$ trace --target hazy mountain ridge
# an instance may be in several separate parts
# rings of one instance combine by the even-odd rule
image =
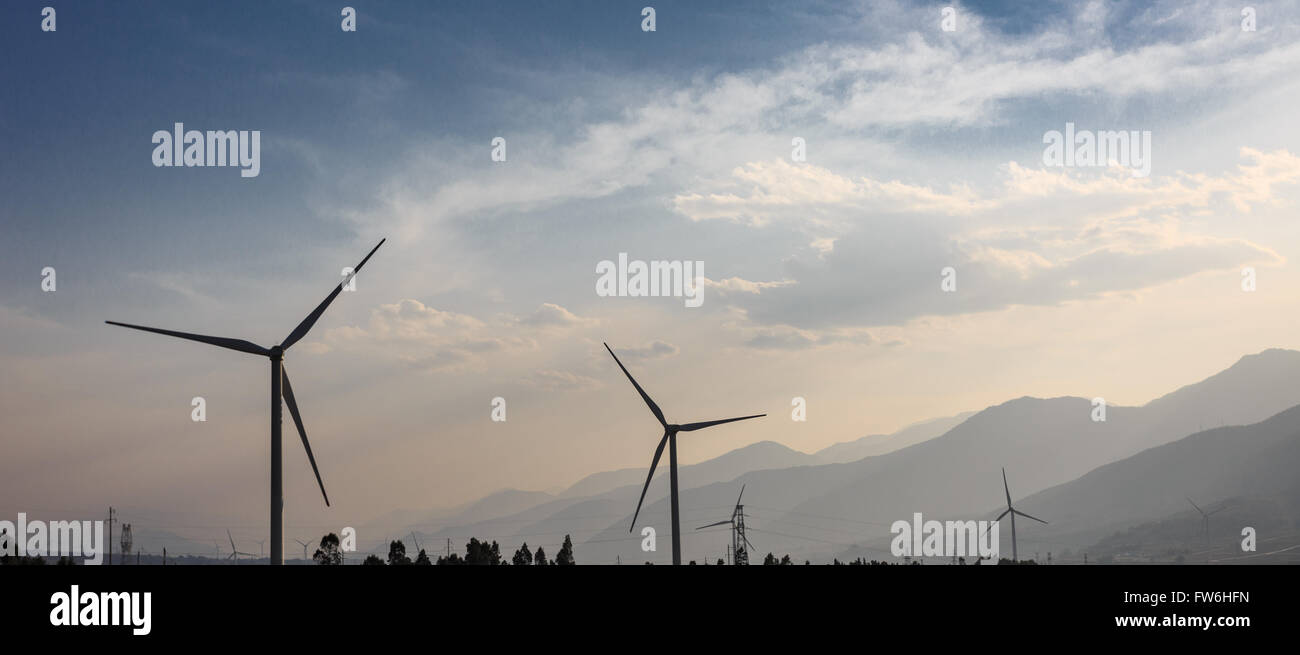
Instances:
[[[1292,522],[1300,518],[1300,475],[1300,406],[1296,406],[1254,425],[1214,428],[1142,452],[1124,460],[1103,466],[1073,481],[1033,494],[1018,503],[1025,511],[1053,522],[1034,533],[1039,537],[1082,547],[1146,521],[1195,511],[1187,501],[1189,497],[1207,511],[1228,499],[1274,499],[1280,511],[1290,512]],[[1218,516],[1221,522],[1230,517]]]
[[[1083,524],[1084,518],[1052,517],[1052,508],[1038,508],[1026,497],[1083,477],[1096,469],[1201,431],[1203,425],[1259,422],[1300,402],[1300,352],[1274,349],[1241,358],[1232,367],[1138,407],[1108,406],[1106,422],[1094,422],[1091,401],[1078,397],[1012,399],[969,416],[941,435],[891,452],[846,463],[817,463],[815,454],[799,453],[773,442],[756,444],[680,470],[684,552],[687,559],[721,556],[727,539],[725,528],[696,532],[693,527],[726,518],[743,483],[752,540],[765,553],[770,550],[825,560],[858,544],[872,544],[889,537],[888,525],[917,511],[934,518],[992,518],[1002,503],[1001,468],[1006,467],[1013,497],[1026,499],[1022,509],[1053,522]],[[442,531],[459,538],[473,534],[495,538],[517,548],[516,540],[550,547],[572,533],[582,562],[666,562],[670,553],[666,479],[658,475],[651,485],[635,532],[628,529],[646,468],[624,470],[630,483],[595,495],[577,498],[560,497],[498,520],[453,526]],[[641,552],[642,528],[653,527],[658,541],[655,552]],[[765,467],[786,457],[797,464],[745,471],[745,464],[757,460]],[[1082,544],[1115,531],[1106,527],[1067,541]],[[1029,552],[1036,532],[1030,528],[1021,533],[1022,552]],[[1141,521],[1160,518],[1143,514]]]
[[[686,490],[682,495],[682,509],[732,504],[740,484],[747,484],[746,504],[763,508],[750,523],[752,531],[769,530],[759,549],[818,554],[823,560],[840,548],[888,537],[888,525],[917,511],[934,518],[992,518],[1002,502],[1001,467],[1006,467],[1014,499],[1076,479],[1096,468],[1199,431],[1200,426],[1221,422],[1254,423],[1300,403],[1300,352],[1275,349],[1244,357],[1227,370],[1140,407],[1109,406],[1105,423],[1092,421],[1092,402],[1083,398],[1018,398],[979,412],[941,436],[897,451],[851,463],[754,472],[727,483]],[[654,526],[661,539],[667,539],[667,503],[658,501],[643,509],[643,523]],[[600,546],[617,533],[615,525],[591,539]],[[684,523],[683,547],[689,554],[691,542],[701,542],[699,535],[689,535]],[[648,559],[664,560],[662,547]],[[1023,509],[1036,515],[1033,505]]]
[[[845,463],[859,460],[865,457],[880,455],[912,445],[942,435],[977,412],[969,411],[957,415],[924,421],[912,424],[891,434],[873,435],[850,441],[834,444],[813,453],[825,463]]]
[[[748,471],[796,466],[822,462],[817,456],[793,449],[774,441],[767,440],[750,444],[696,464],[679,466],[679,475],[691,470],[692,478],[709,482],[731,479]],[[648,459],[645,467],[629,468],[603,472],[587,476],[559,494],[560,498],[577,498],[594,496],[628,485],[640,485],[644,483],[649,463]],[[666,474],[666,469],[656,471],[656,477]]]
[[[389,514],[386,526],[405,525],[393,534],[415,531],[423,539],[459,539],[469,534],[493,537],[535,534],[544,529],[546,535],[561,529],[595,531],[607,525],[609,520],[618,516],[605,501],[616,497],[621,503],[631,496],[633,505],[648,470],[645,466],[593,473],[556,494],[504,490],[456,508]],[[929,420],[907,426],[895,433],[871,436],[835,444],[812,454],[796,450],[774,441],[760,441],[699,463],[679,467],[680,484],[685,488],[730,480],[749,472],[821,464],[847,456],[851,450],[867,448],[884,451],[938,436],[952,423],[958,422],[974,412]],[[668,470],[661,465],[647,495],[647,504],[666,495],[666,486],[661,489],[659,480]],[[502,531],[508,526],[525,524],[534,530]],[[518,502],[513,511],[501,510],[511,501]],[[532,493],[533,504],[521,500]],[[832,450],[830,459],[823,454]]]

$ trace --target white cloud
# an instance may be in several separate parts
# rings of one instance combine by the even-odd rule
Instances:
[[[676,345],[660,340],[655,340],[643,346],[631,347],[621,347],[614,350],[624,361],[641,361],[671,357],[677,355],[680,350]]]
[[[558,304],[550,303],[542,303],[533,313],[521,318],[512,318],[513,322],[523,326],[559,328],[584,327],[594,326],[599,323],[599,319],[586,318],[578,316]]]
[[[1107,19],[1103,5],[1094,5],[1059,23],[1022,36],[987,28],[975,12],[964,10],[962,28],[956,33],[940,33],[931,7],[881,10],[895,31],[876,30],[890,39],[868,44],[816,44],[783,58],[769,66],[693,78],[687,82],[648,82],[644,94],[627,98],[621,117],[587,124],[575,134],[553,134],[532,130],[506,135],[514,153],[529,152],[502,164],[486,163],[487,145],[432,142],[415,145],[379,193],[380,210],[355,213],[355,220],[413,239],[430,226],[449,219],[489,217],[503,211],[530,211],[574,199],[598,199],[664,179],[682,180],[728,171],[728,153],[772,151],[771,144],[788,143],[791,130],[818,131],[840,140],[886,140],[889,132],[917,133],[1003,124],[1016,114],[1007,107],[1052,97],[1124,100],[1155,95],[1216,96],[1261,88],[1300,67],[1300,43],[1288,37],[1295,29],[1275,17],[1273,26],[1251,38],[1209,9],[1187,13],[1201,18],[1167,39],[1125,51],[1096,36]],[[834,201],[836,192],[885,202],[904,201],[918,209],[960,214],[980,209],[977,199],[961,187],[944,191],[896,181],[848,180],[808,166],[793,175],[779,163],[752,163],[737,170],[737,176],[764,187],[764,176],[779,175],[784,185],[771,196],[746,198],[742,204],[797,205],[815,188],[818,201]],[[678,195],[678,210],[697,219],[724,216],[742,221],[761,220],[729,205],[738,200],[722,192]],[[465,169],[464,162],[485,162]]]
[[[537,371],[523,379],[524,383],[530,386],[547,391],[588,391],[603,388],[603,383],[593,378],[567,371],[543,369]]]
[[[307,352],[319,354],[335,349],[360,350],[377,350],[394,356],[413,368],[429,370],[457,368],[480,363],[483,357],[494,354],[537,349],[537,342],[533,338],[497,328],[469,315],[439,310],[412,299],[405,299],[395,303],[382,305],[372,310],[368,323],[363,326],[346,326],[327,330],[319,341],[310,343]]]

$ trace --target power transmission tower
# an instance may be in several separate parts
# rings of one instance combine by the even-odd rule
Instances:
[[[126,565],[133,543],[132,528],[130,524],[123,524],[120,539],[122,563]]]
[[[743,505],[737,504],[735,511],[735,522],[733,530],[733,565],[748,565],[749,561],[748,554],[748,541],[745,534],[745,518],[743,509]]]
[[[108,564],[112,565],[113,524],[116,520],[115,515],[115,510],[110,505],[107,522],[108,524]]]

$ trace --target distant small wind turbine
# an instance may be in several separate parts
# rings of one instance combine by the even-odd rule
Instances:
[[[109,321],[108,324],[190,340],[269,358],[271,366],[271,439],[270,538],[272,547],[270,565],[283,565],[283,540],[282,441],[281,436],[282,404],[286,404],[295,423],[326,504],[330,504],[306,434],[283,362],[283,353],[306,335],[327,308],[386,240],[381,240],[352,271],[285,339],[281,344],[266,348],[245,340],[201,335]]]
[[[670,460],[670,483],[673,565],[680,565],[681,561],[676,439],[678,432],[689,432],[721,424],[766,416],[763,414],[709,421],[684,424],[671,424],[667,422],[662,411],[635,380],[606,343],[605,346],[654,415],[665,431],[658,445],[629,530],[632,532],[647,490],[665,446],[669,444]]]
[[[1205,511],[1193,502],[1190,498],[1185,496],[1185,497],[1200,514],[1203,521],[1203,529],[1206,542],[1209,543],[1209,517],[1214,514],[1226,508],[1226,506],[1222,506],[1215,510],[1208,512]]]
[[[237,550],[237,549],[228,529],[227,531],[232,550],[231,554],[226,559],[233,559],[235,564],[238,565],[238,556],[242,555],[252,557],[252,553],[245,553]]]
[[[299,540],[295,538],[294,540],[303,547],[304,560],[308,559],[307,550],[311,542],[306,542]]]
[[[696,528],[697,530],[724,525],[730,525],[732,529],[732,560],[735,565],[748,565],[748,550],[754,547],[749,541],[745,533],[743,506],[741,500],[745,487],[743,484],[731,516],[729,520],[717,522]]]
[[[1018,561],[1017,540],[1015,522],[1015,516],[1018,515],[1028,519],[1034,520],[1044,524],[1048,524],[1048,522],[1026,514],[1016,509],[1012,505],[1011,498],[1005,472],[1005,468],[1002,468],[1002,474],[1004,481],[1004,490],[1006,495],[1007,509],[994,520],[999,523],[1001,519],[1009,514],[1011,515],[1011,520],[1013,551],[1012,562]]]

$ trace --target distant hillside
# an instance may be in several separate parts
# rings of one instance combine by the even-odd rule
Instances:
[[[853,441],[837,443],[814,453],[823,463],[842,463],[856,461],[866,457],[879,455],[901,449],[941,435],[973,415],[974,410],[953,416],[935,419],[913,424],[891,434],[866,436]]]
[[[823,560],[853,544],[888,538],[888,525],[917,511],[934,518],[993,518],[990,514],[1002,502],[1001,467],[1006,467],[1014,497],[1021,498],[1075,479],[1099,467],[1197,432],[1202,425],[1255,423],[1300,402],[1300,352],[1273,350],[1242,358],[1228,370],[1141,407],[1109,406],[1105,423],[1091,420],[1091,402],[1084,398],[1019,398],[974,414],[942,436],[900,450],[854,462],[752,472],[730,482],[683,491],[682,506],[688,521],[732,504],[740,483],[747,483],[746,504],[753,514],[754,541],[762,548],[806,554]],[[603,560],[616,551],[628,557],[641,557],[631,542],[610,541],[625,533],[628,517],[590,539]],[[684,548],[716,553],[723,547],[726,534],[683,534]],[[643,511],[644,523],[655,527],[662,540],[667,533],[667,507],[661,496]],[[1070,519],[1042,509],[1049,521]],[[646,558],[662,562],[666,556],[662,549]],[[1038,516],[1033,505],[1022,508]]]
[[[1245,564],[1300,564],[1300,512],[1284,500],[1272,498],[1230,498],[1201,507],[1212,514],[1207,538],[1201,516],[1193,507],[1158,520],[1145,522],[1116,533],[1072,555],[1071,561],[1079,561],[1086,551],[1092,562],[1102,563]],[[1256,530],[1256,549],[1247,553],[1241,549],[1243,526],[1248,526]]]
[[[697,486],[732,479],[749,471],[805,465],[821,462],[817,457],[793,449],[773,441],[761,441],[726,453],[715,458],[696,464],[679,467],[679,474],[685,477],[689,470],[690,484]],[[597,473],[584,478],[559,494],[560,498],[577,498],[598,495],[624,486],[644,484],[649,462],[644,466]],[[657,471],[656,476],[666,474],[667,470]]]
[[[1073,481],[1030,496],[1019,503],[1023,510],[1052,522],[1034,533],[1035,537],[1081,547],[1105,539],[1116,533],[1156,519],[1190,518],[1195,512],[1185,498],[1193,498],[1203,508],[1217,507],[1226,499],[1240,499],[1237,504],[1267,499],[1278,513],[1265,518],[1272,527],[1282,526],[1291,531],[1300,530],[1300,420],[1300,407],[1294,407],[1255,425],[1217,428],[1201,432],[1097,469]],[[1234,523],[1233,511],[1212,516],[1211,525],[1239,535],[1242,524]],[[1246,518],[1239,510],[1236,518]]]
[[[383,526],[397,537],[414,530],[421,540],[465,539],[467,535],[525,539],[533,534],[531,545],[547,544],[537,539],[553,539],[558,543],[564,534],[588,534],[599,531],[634,505],[647,471],[643,466],[591,474],[556,495],[508,490],[451,510],[443,509],[391,514]],[[877,435],[831,446],[815,454],[802,453],[770,440],[754,443],[697,464],[681,466],[679,470],[683,490],[728,481],[749,472],[816,465],[856,456],[856,452],[884,452],[934,437],[973,413],[916,423],[890,435]],[[666,494],[666,483],[662,481],[668,469],[661,466],[647,495],[647,502],[653,502]],[[394,529],[394,525],[410,527]]]

